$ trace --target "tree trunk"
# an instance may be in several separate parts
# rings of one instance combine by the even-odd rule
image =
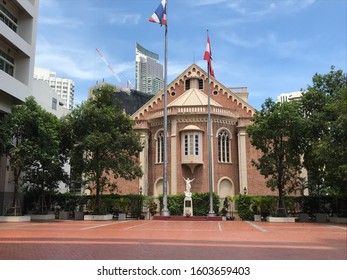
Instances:
[[[95,206],[94,212],[97,214],[100,214],[101,210],[101,200],[100,196],[101,192],[101,172],[98,170],[97,170],[95,182],[96,186]]]
[[[15,216],[22,216],[21,209],[19,202],[19,179],[21,172],[20,170],[17,170],[17,168],[14,168],[14,188],[12,202],[11,202],[9,207],[6,210],[5,215],[9,215],[13,214]]]

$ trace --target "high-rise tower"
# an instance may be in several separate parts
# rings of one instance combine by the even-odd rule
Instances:
[[[50,71],[49,69],[37,68],[35,67],[34,73],[34,77],[35,79],[40,80],[47,82],[52,89],[61,97],[64,103],[64,107],[70,110],[73,108],[74,102],[74,81],[71,80],[66,78],[61,78],[57,77],[55,72]]]
[[[137,90],[141,91],[146,93],[155,95],[159,90],[163,89],[164,84],[163,73],[163,65],[159,63],[159,55],[148,50],[143,47],[137,43],[136,46],[136,61],[135,86]]]

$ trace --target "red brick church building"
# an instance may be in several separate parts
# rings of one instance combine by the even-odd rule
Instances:
[[[207,129],[208,107],[208,74],[196,64],[193,64],[168,85],[167,128],[168,188],[168,194],[177,194],[184,193],[185,187],[185,182],[183,178],[195,178],[192,183],[191,192],[208,192],[208,140]],[[232,196],[242,193],[257,195],[274,194],[265,185],[265,180],[251,163],[252,159],[258,158],[259,152],[251,145],[245,130],[256,110],[247,101],[248,95],[247,88],[228,88],[215,79],[211,77],[211,98],[210,102],[211,108],[212,131],[211,135],[213,167],[213,191],[221,197]],[[135,121],[135,129],[140,133],[144,148],[140,155],[140,159],[144,174],[143,177],[132,181],[118,180],[118,192],[122,194],[133,193],[139,193],[156,196],[163,192],[163,157],[164,96],[162,90],[131,116]]]

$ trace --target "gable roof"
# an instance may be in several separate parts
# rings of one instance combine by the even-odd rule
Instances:
[[[254,115],[255,111],[256,111],[248,102],[244,100],[230,89],[219,82],[219,81],[212,77],[210,77],[211,84],[213,85],[213,91],[222,92],[220,93],[224,95],[230,100],[227,102],[233,102],[242,110],[248,114]],[[195,64],[192,64],[167,86],[168,93],[174,91],[176,87],[183,81],[183,82],[187,79],[193,77],[199,77],[200,79],[207,80],[208,74],[202,68]],[[180,106],[177,104],[181,103],[182,106],[192,106],[191,102],[201,102],[207,106],[207,95],[199,90],[190,89],[179,96],[167,106]],[[164,97],[163,90],[161,90],[152,98],[131,116],[134,119],[141,119],[144,114],[154,109],[158,103],[164,103]],[[219,107],[223,107],[218,103],[213,100],[213,96],[211,96],[211,105]],[[203,95],[206,97],[204,99]]]

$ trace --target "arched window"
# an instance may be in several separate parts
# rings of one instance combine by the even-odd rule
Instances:
[[[230,163],[231,161],[231,154],[230,156],[231,150],[231,136],[228,130],[222,129],[218,134],[218,161],[224,163]]]
[[[162,131],[158,133],[156,137],[156,163],[163,163],[164,161],[164,136],[163,131]]]

